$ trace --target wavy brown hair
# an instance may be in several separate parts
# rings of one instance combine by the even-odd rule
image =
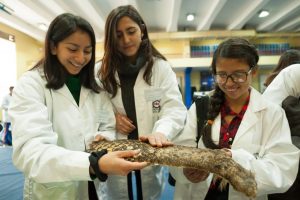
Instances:
[[[150,79],[151,81],[153,63],[154,63],[153,57],[157,57],[166,60],[166,59],[153,45],[149,39],[147,27],[144,21],[138,12],[132,5],[127,5],[118,7],[111,11],[107,18],[105,26],[104,52],[104,54],[100,71],[98,73],[102,82],[104,89],[108,91],[113,97],[116,95],[119,84],[116,79],[116,74],[118,70],[126,61],[125,57],[117,50],[117,44],[118,40],[117,33],[117,24],[119,20],[125,16],[129,17],[132,20],[137,23],[143,34],[142,41],[139,51],[143,53],[146,59],[146,69],[143,75],[144,80],[151,86]]]
[[[290,65],[300,63],[300,51],[295,49],[292,49],[288,50],[282,54],[277,65],[271,73],[266,79],[264,85],[267,87],[279,73],[280,71]]]
[[[230,38],[219,44],[219,45],[215,52],[214,51],[211,67],[213,75],[217,74],[216,73],[216,64],[219,58],[224,58],[237,59],[241,60],[245,62],[252,68],[256,67],[259,59],[258,53],[254,45],[250,44],[246,39],[240,38]],[[210,101],[207,115],[207,119],[213,121],[219,114],[222,106],[225,100],[225,95],[223,91],[219,88],[216,83],[215,89],[211,97],[210,96]],[[209,148],[216,149],[221,148],[213,142],[211,134],[212,124],[205,124],[202,130],[202,139],[205,146]]]

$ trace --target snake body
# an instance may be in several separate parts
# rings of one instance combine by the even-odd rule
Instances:
[[[177,145],[165,147],[154,147],[147,143],[141,142],[137,140],[122,140],[108,141],[105,140],[91,143],[88,152],[99,151],[106,148],[108,152],[116,151],[131,150],[141,149],[140,153],[137,156],[127,159],[131,161],[146,162],[153,164],[189,168],[194,168],[204,170],[226,179],[233,187],[236,190],[243,193],[250,198],[256,198],[257,186],[253,173],[245,169],[226,154],[223,150],[215,149],[203,149]]]

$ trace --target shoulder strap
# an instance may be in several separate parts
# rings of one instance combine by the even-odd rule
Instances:
[[[195,103],[196,108],[197,122],[197,134],[196,141],[198,145],[198,142],[201,137],[201,131],[207,118],[208,106],[209,101],[209,97],[205,95],[206,96],[201,96],[196,98]]]

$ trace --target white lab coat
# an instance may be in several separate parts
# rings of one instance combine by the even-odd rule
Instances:
[[[13,96],[9,110],[12,121],[13,135],[13,161],[16,167],[25,174],[24,199],[37,199],[50,200],[57,199],[83,200],[88,199],[87,186],[87,181],[90,180],[89,169],[89,153],[84,152],[86,147],[96,134],[103,133],[109,135],[113,134],[115,127],[115,120],[111,103],[105,92],[97,94],[89,89],[81,87],[79,107],[66,85],[57,90],[49,89],[45,87],[46,82],[43,73],[37,70],[33,70],[25,73],[20,79],[13,92]]]
[[[8,109],[12,96],[8,94],[6,95],[5,95],[2,101],[2,102],[1,106],[3,110],[2,117],[3,122],[11,122],[10,118],[8,114]]]
[[[299,151],[291,142],[289,127],[285,114],[281,107],[265,100],[258,91],[252,88],[251,92],[249,105],[238,130],[232,145],[231,150],[233,159],[247,169],[255,173],[258,189],[256,199],[267,199],[267,193],[283,192],[287,190],[293,183],[297,174],[299,158]],[[196,199],[204,199],[209,187],[212,176],[211,174],[205,181],[195,184],[190,183],[185,177],[180,168],[172,168],[171,172],[177,181],[175,190],[174,199],[177,200],[187,199],[191,200]],[[197,129],[195,104],[193,104],[188,113],[187,123],[181,135],[174,139],[174,143],[191,146],[196,146],[195,142],[196,133]],[[221,120],[220,115],[215,119],[212,129],[212,137],[216,144],[219,140]],[[230,185],[229,190],[229,200],[238,200],[249,199],[243,194],[236,191]],[[201,139],[198,147],[204,147]]]
[[[151,86],[146,83],[143,78],[145,67],[141,69],[137,77],[134,88],[134,89],[137,123],[138,123],[138,131],[139,135],[145,135],[157,132],[160,132],[165,134],[167,138],[171,139],[179,133],[184,125],[187,111],[182,101],[182,97],[179,90],[176,76],[168,62],[161,59],[154,58],[154,64],[152,74],[152,84]],[[151,166],[141,170],[142,182],[143,199],[152,200],[160,199],[159,198],[164,186],[163,183],[164,183],[161,166]],[[112,199],[117,200],[124,199],[128,199],[127,184],[127,178],[119,176],[109,176],[106,187],[108,188],[101,192],[104,193],[108,196],[102,199]],[[122,102],[121,89],[119,88],[116,96],[111,100],[116,111],[125,115],[125,110]],[[117,133],[117,139],[121,139],[128,138],[124,134]],[[160,110],[158,113],[156,108],[160,106]],[[156,104],[152,103],[156,101]]]
[[[282,101],[289,95],[293,96],[298,97],[300,96],[300,64],[294,64],[287,67],[280,72],[266,89],[263,94],[263,96],[275,103],[281,105]]]

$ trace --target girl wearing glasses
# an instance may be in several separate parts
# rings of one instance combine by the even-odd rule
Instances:
[[[284,112],[279,106],[265,100],[258,91],[250,86],[253,78],[257,71],[258,54],[254,46],[250,44],[247,40],[240,38],[231,38],[221,43],[218,47],[213,56],[212,65],[212,72],[214,76],[216,85],[214,90],[211,95],[207,117],[207,122],[201,132],[202,136],[198,145],[201,148],[225,149],[228,155],[245,168],[251,170],[255,175],[257,183],[257,199],[267,199],[267,194],[270,193],[286,191],[292,184],[296,176],[299,157],[299,151],[291,142],[290,132],[287,120]],[[182,199],[188,195],[189,199],[204,199],[208,200],[231,199],[248,199],[245,195],[236,191],[229,184],[221,191],[219,186],[220,180],[212,183],[213,174],[203,171],[192,169],[173,169],[172,172],[177,181],[176,184],[174,199]],[[189,111],[186,125],[181,135],[175,139],[175,143],[192,146],[196,146],[195,141],[197,130],[197,121],[195,105],[192,105]]]

